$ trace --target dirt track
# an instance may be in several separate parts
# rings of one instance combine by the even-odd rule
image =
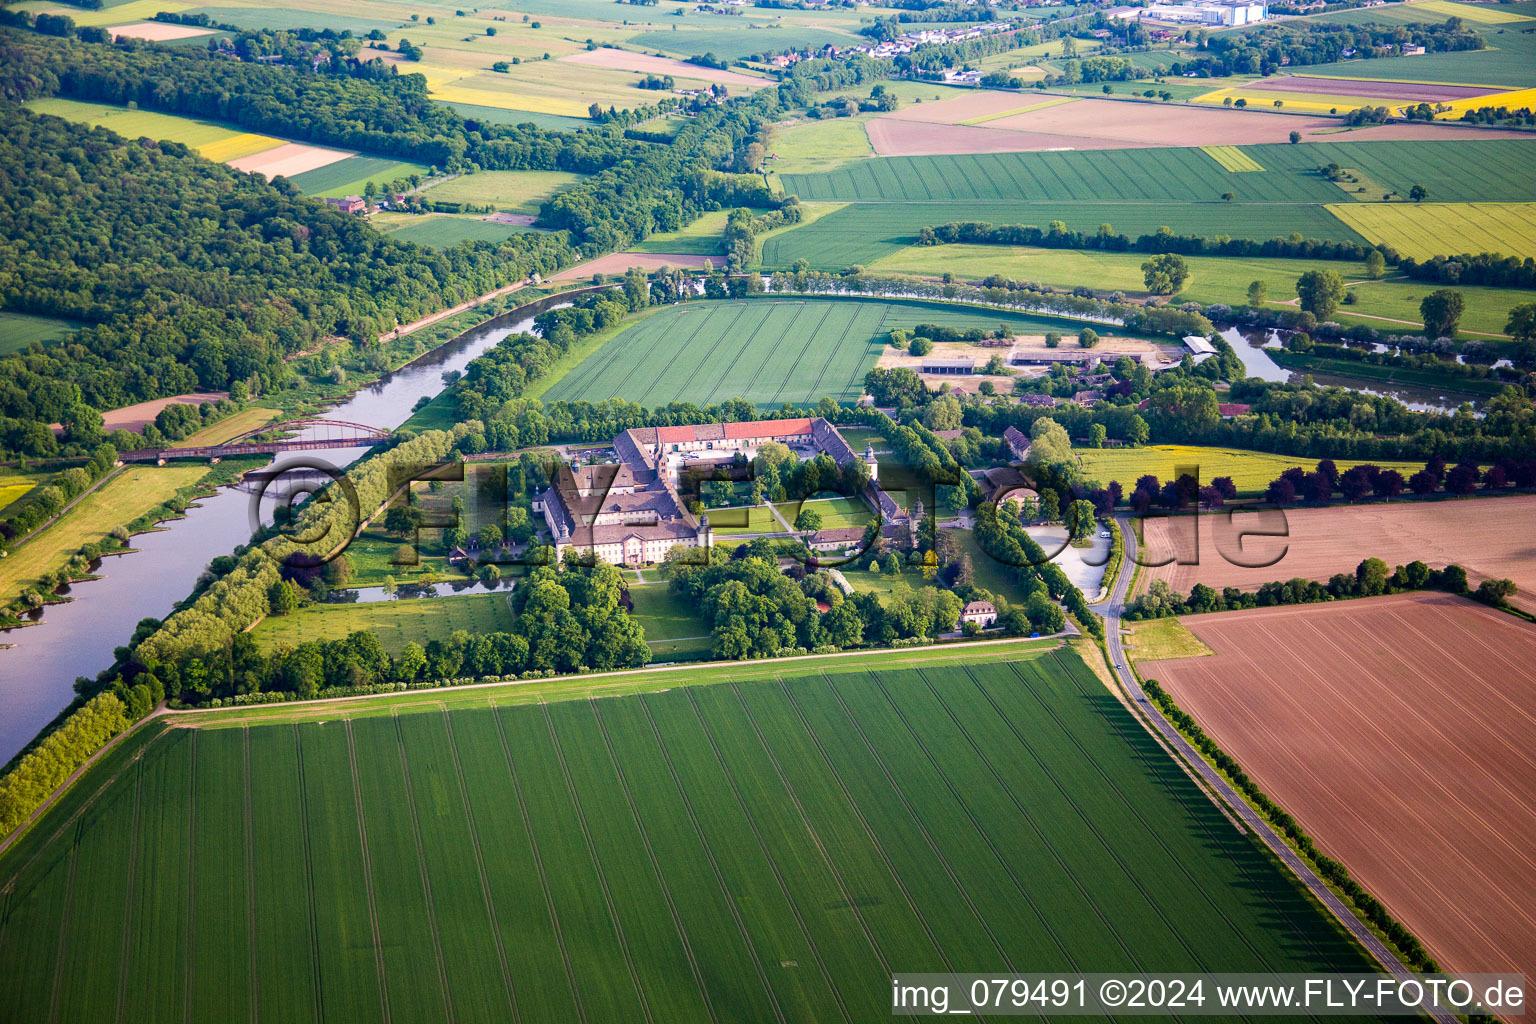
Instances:
[[[1337,573],[1352,573],[1362,559],[1375,556],[1394,566],[1420,559],[1436,569],[1452,563],[1463,565],[1474,583],[1489,577],[1513,579],[1521,590],[1514,603],[1536,608],[1536,544],[1529,527],[1536,522],[1536,496],[1518,496],[1425,502],[1411,501],[1314,509],[1288,509],[1284,515],[1285,537],[1250,537],[1239,545],[1237,531],[1264,529],[1266,522],[1280,522],[1271,511],[1263,520],[1251,514],[1200,516],[1199,548],[1196,553],[1189,518],[1146,520],[1143,562],[1152,563],[1172,557],[1199,558],[1198,564],[1170,564],[1146,570],[1145,580],[1166,579],[1174,590],[1186,594],[1195,583],[1252,590],[1266,582],[1301,577],[1322,581]]]
[[[1428,594],[1188,617],[1182,621],[1218,656],[1142,663],[1143,674],[1160,682],[1276,801],[1296,817],[1323,850],[1340,861],[1424,942],[1447,970],[1536,972],[1536,849],[1536,755],[1529,745],[1536,723],[1536,626],[1459,598]]]

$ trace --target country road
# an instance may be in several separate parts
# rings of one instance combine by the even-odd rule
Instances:
[[[1131,583],[1137,547],[1132,517],[1116,517],[1124,540],[1124,559],[1110,598],[1101,606],[1111,667],[1140,712],[1175,752],[1253,833],[1258,836],[1322,904],[1390,974],[1404,978],[1414,973],[1325,882],[1202,756],[1164,716],[1146,694],[1129,666],[1121,638],[1121,615]],[[1442,1024],[1456,1024],[1455,1016],[1443,1012],[1430,1015]]]

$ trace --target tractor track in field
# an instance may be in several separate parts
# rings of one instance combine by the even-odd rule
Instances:
[[[481,840],[468,794],[450,714],[445,706],[439,709],[443,717],[458,788],[470,835],[471,847],[477,870],[483,900],[490,925],[505,993],[514,1023],[520,1021],[521,1017],[507,953],[485,863]]]
[[[348,750],[349,768],[360,842],[360,862],[368,908],[370,931],[373,943],[374,957],[381,1004],[381,1013],[384,1024],[390,1024],[391,1018],[388,995],[387,977],[367,829],[366,817],[360,786],[360,774],[357,761],[354,733],[350,717],[342,717]]]
[[[492,715],[508,771],[540,885],[545,898],[547,911],[578,1018],[584,1024],[588,1019],[580,997],[574,969],[560,923],[557,908],[554,900],[511,752],[500,717],[502,708],[493,706]]]
[[[947,972],[954,973],[953,961],[897,871],[887,851],[834,764],[781,677],[774,677],[802,730],[811,743],[868,840],[925,934],[942,960]]]
[[[585,813],[576,790],[547,702],[539,701],[539,706],[543,714],[553,747],[560,765],[567,791],[575,810],[577,823],[596,874],[601,892],[635,991],[638,1005],[646,1021],[655,1024],[655,1018],[638,975],[633,955],[624,933],[612,892],[595,847]]]
[[[1115,850],[1091,814],[1078,803],[1058,775],[1050,770],[1045,761],[1033,747],[1029,745],[989,693],[985,692],[973,674],[962,666],[967,676],[1008,730],[1028,752],[1032,759],[1057,792],[1096,839],[1100,846],[1173,937],[1190,960],[1204,970],[1209,968],[1168,916],[1162,906],[1154,902],[1153,894],[1133,872],[1119,851]],[[1063,728],[1059,719],[1048,710],[1052,720],[1059,728]],[[1138,818],[1144,828],[1146,822]]]
[[[1109,789],[1113,791],[1126,810],[1143,828],[1176,867],[1194,891],[1199,893],[1213,912],[1228,926],[1259,962],[1264,963],[1264,956],[1249,940],[1245,932],[1234,923],[1210,896],[1209,892],[1189,872],[1183,860],[1170,849],[1162,837],[1145,818],[1134,802],[1120,787],[1118,783],[1090,754],[1081,741],[1066,728],[1057,711],[1042,698],[1034,688],[1029,687],[1035,702],[1048,714]],[[991,695],[982,691],[988,701],[1002,716],[1002,712]],[[1022,683],[1025,679],[1015,666],[1010,666]],[[973,673],[966,671],[976,687],[981,688]],[[1004,717],[1010,729],[1018,734],[1011,719]],[[1052,653],[1052,660],[1059,664],[1061,660]]]
[[[706,353],[700,354],[693,359],[693,367],[686,378],[681,382],[668,398],[668,403],[679,401],[680,396],[699,374],[700,370],[712,362],[717,351],[729,341],[734,341],[732,334],[728,331],[721,334],[717,340]],[[771,314],[771,309],[769,314],[762,317],[746,338],[736,347],[737,351],[748,350],[757,335],[769,321]],[[727,358],[721,374],[721,380],[728,373],[733,361]],[[742,311],[737,318],[744,315],[749,307],[743,302]],[[709,404],[710,397],[706,395],[705,404]]]
[[[309,931],[312,996],[317,1017],[323,1021],[325,1017],[324,995],[320,977],[320,951],[319,926],[314,884],[314,873],[307,786],[299,724],[295,722],[292,726],[294,738],[298,781],[299,816],[302,848],[304,857]]]
[[[812,344],[834,306],[829,304],[817,326],[816,330],[808,334],[802,348],[791,365],[791,370],[782,381],[768,404],[777,404],[783,392],[793,376],[793,368],[800,365],[803,361]]]
[[[873,932],[839,869],[784,772],[734,681],[725,683],[730,687],[763,751],[766,755],[809,837],[820,854],[840,892],[859,925],[883,972],[888,975],[892,972],[884,952],[875,940]]]
[[[419,813],[414,797],[414,790],[409,773],[409,762],[398,714],[391,714],[396,735],[398,755],[403,779],[421,883],[423,887],[424,900],[446,1019],[453,1024],[455,1015],[440,932],[432,894],[431,882],[422,840]]]
[[[68,947],[72,908],[79,861],[79,844],[84,825],[83,821],[76,824],[69,856],[69,869],[63,898],[58,941],[54,959],[48,1022],[57,1024],[63,988],[63,966]]]
[[[845,719],[852,727],[889,786],[900,802],[925,843],[966,906],[973,918],[990,940],[1002,961],[1011,973],[1017,973],[1017,968],[1003,944],[980,912],[973,899],[958,877],[949,861],[890,770],[884,758],[879,754],[854,716],[834,683],[822,672],[819,676],[836,701]]]
[[[959,790],[934,756],[927,743],[920,738],[905,713],[899,707],[875,672],[868,673],[886,701],[945,788],[999,864],[1021,897],[1032,910],[1044,929],[1051,937],[1066,962],[1077,968],[1082,967],[1052,926],[1048,917],[1043,913],[993,839],[977,818],[968,803],[963,800]],[[1040,835],[1040,831],[1031,820],[1031,827]],[[1001,788],[1003,783],[992,773]],[[988,762],[988,772],[992,771]]]
[[[248,987],[250,1024],[259,1024],[258,1004],[259,986],[257,928],[255,912],[255,881],[254,810],[251,783],[252,776],[250,756],[250,730],[247,724],[241,728],[244,785],[243,798],[243,833],[246,889],[245,900],[248,952]]]
[[[640,836],[653,872],[662,893],[700,995],[711,1021],[718,1022],[719,1018],[711,999],[686,929],[683,923],[670,887],[667,882],[634,798],[633,792],[616,753],[609,733],[601,715],[597,698],[589,696],[588,703],[603,739],[604,746],[619,783],[633,822]]]
[[[140,848],[140,833],[142,818],[142,794],[143,766],[142,759],[135,758],[135,771],[133,806],[126,876],[123,934],[120,955],[118,988],[114,1019],[117,1024],[122,1024],[126,1011],[126,995],[133,923],[133,895],[137,877]]]
[[[669,752],[664,745],[660,731],[648,705],[642,698],[640,702],[670,776],[697,838],[708,860],[720,894],[736,925],[767,997],[775,1019],[780,1024],[786,1024],[786,1018],[752,942],[749,930],[731,893],[713,849],[707,838]]]
[[[924,672],[918,668],[919,676],[971,748],[978,760],[992,777],[1002,792],[1006,794],[1023,820],[1029,823],[1043,849],[1049,850],[1058,867],[1072,882],[1082,902],[1091,908],[1107,934],[1113,938],[1127,958],[1139,970],[1146,970],[1146,964],[1114,926],[1092,895],[1090,890],[1062,856],[1048,833],[1022,803],[979,744]],[[894,708],[896,703],[883,684],[876,680]]]
[[[183,991],[183,1020],[191,1022],[195,984],[194,966],[196,929],[195,924],[197,857],[196,829],[197,825],[197,735],[195,731],[189,738],[188,799],[186,908]]]
[[[852,1024],[852,1019],[841,991],[834,979],[819,948],[815,942],[777,862],[768,849],[756,820],[753,816],[734,776],[727,767],[719,746],[700,709],[691,688],[684,688],[699,726],[709,745],[721,772],[731,789],[741,813],[756,839],[760,852],[774,877],[781,894],[791,911],[827,985],[847,1024]]]

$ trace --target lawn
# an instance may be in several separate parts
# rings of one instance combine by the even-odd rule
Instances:
[[[529,229],[519,226],[465,216],[435,215],[412,218],[412,222],[389,232],[389,237],[395,240],[440,248],[447,248],[465,241],[501,241]]]
[[[268,616],[258,624],[251,634],[265,652],[306,642],[340,639],[361,630],[374,632],[385,650],[397,655],[410,641],[424,645],[431,640],[445,640],[458,629],[475,634],[509,631],[514,624],[507,593],[431,597],[348,604],[314,604],[284,616]]]
[[[668,584],[662,581],[630,585],[628,592],[633,605],[632,613],[644,630],[653,661],[661,662],[707,658],[712,648],[709,624],[681,598],[672,593]]]
[[[193,484],[209,471],[203,464],[173,464],[163,467],[133,465],[125,468],[95,491],[87,495],[64,517],[0,560],[0,605],[15,598],[23,585],[29,585],[44,572],[59,567],[85,543],[102,541],[116,527],[128,524],[173,496],[179,488]]]
[[[1127,624],[1126,631],[1130,634],[1126,647],[1133,662],[1208,656],[1215,653],[1176,618],[1168,617]]]
[[[974,584],[998,597],[1017,603],[1023,600],[1024,595],[1020,586],[1013,578],[1010,567],[1001,563],[981,549],[971,530],[952,530],[947,532],[956,539],[961,553],[970,557],[974,573]]]
[[[62,340],[81,328],[83,324],[52,317],[0,311],[0,356],[23,350],[34,341],[46,343]]]
[[[423,193],[423,199],[435,202],[454,202],[492,205],[499,211],[537,215],[542,202],[563,188],[583,180],[583,175],[558,171],[483,171],[478,173],[461,175],[431,187]]]
[[[444,707],[434,703],[333,705],[322,721],[156,731],[106,759],[0,863],[8,894],[0,930],[0,979],[17,1020],[43,1020],[57,997],[62,1020],[158,1019],[219,1020],[284,1017],[380,1018],[386,998],[392,1019],[511,1019],[530,1021],[749,1020],[873,1020],[888,1014],[890,968],[985,970],[1365,971],[1368,963],[1256,842],[1235,829],[1070,650],[999,649],[938,667],[852,670],[827,661],[825,675],[783,664],[774,679],[687,686],[678,672],[665,692],[509,706]],[[538,685],[497,691],[516,701],[539,698]]]
[[[270,29],[275,30],[307,28],[322,31],[328,29],[338,32],[349,30],[357,37],[376,29],[389,33],[409,23],[403,15],[399,20],[358,17],[344,12],[349,5],[336,4],[336,13],[315,9],[330,6],[324,3],[314,3],[309,10],[293,5],[269,6],[206,6],[192,8],[185,13],[206,13],[213,22],[237,25],[246,30]],[[374,10],[379,10],[389,5],[368,5]]]
[[[1073,322],[935,303],[761,297],[744,300],[695,302],[667,307],[623,330],[542,394],[545,401],[597,401],[621,397],[653,408],[672,402],[692,402],[701,406],[739,397],[772,408],[788,402],[813,403],[826,395],[845,402],[861,395],[864,375],[874,364],[892,327],[942,321],[994,329],[1001,320],[1024,332],[1066,329]]]
[[[864,501],[854,498],[839,497],[827,499],[811,499],[801,502],[786,502],[775,505],[780,515],[792,525],[802,509],[815,511],[821,517],[821,529],[836,529],[854,527],[864,528],[874,521],[875,515]]]
[[[1319,460],[1227,448],[1173,445],[1153,445],[1135,448],[1076,449],[1082,460],[1085,477],[1106,484],[1116,479],[1129,494],[1140,475],[1152,474],[1165,482],[1174,478],[1176,473],[1193,467],[1202,485],[1217,477],[1231,476],[1240,496],[1258,496],[1285,470],[1298,465],[1310,471]],[[1424,467],[1422,462],[1400,462],[1376,460],[1371,464],[1399,471],[1406,478]],[[1341,472],[1365,460],[1335,460]]]

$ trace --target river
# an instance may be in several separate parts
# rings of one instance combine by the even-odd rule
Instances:
[[[12,758],[73,699],[76,677],[94,677],[114,662],[114,649],[128,643],[138,622],[145,617],[162,618],[191,593],[208,563],[250,539],[257,498],[247,489],[227,486],[160,530],[135,536],[133,553],[103,559],[100,579],[73,584],[69,591],[72,602],[47,606],[38,624],[0,633],[3,642],[16,645],[0,652],[0,765]],[[568,292],[557,302],[551,297],[502,315],[440,346],[355,393],[349,400],[324,412],[326,417],[392,430],[406,421],[419,397],[441,393],[446,371],[463,371],[470,361],[509,335],[531,329],[534,313],[569,304]],[[343,449],[307,453],[341,468],[357,460],[367,449]],[[287,461],[279,458],[269,471],[280,473]]]

